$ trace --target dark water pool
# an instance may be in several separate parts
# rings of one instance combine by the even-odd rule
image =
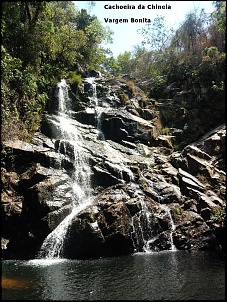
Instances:
[[[167,300],[171,301],[180,300],[225,300],[225,257],[209,252],[166,251],[157,253],[138,253],[133,255],[93,260],[68,260],[64,259],[52,260],[42,260],[22,261],[2,260],[2,300],[47,300],[74,301],[87,300],[91,301],[98,300]]]

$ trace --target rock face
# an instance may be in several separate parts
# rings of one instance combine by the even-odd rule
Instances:
[[[73,129],[75,143],[66,136],[62,136],[61,119],[58,113],[58,90],[49,111],[44,116],[40,130],[35,135],[32,142],[12,141],[3,142],[5,170],[3,181],[2,204],[2,257],[8,259],[29,259],[37,257],[44,240],[68,217],[77,203],[75,192],[75,174],[80,176],[81,162],[77,156],[86,158],[82,167],[90,177],[86,184],[92,195],[92,202],[73,215],[65,232],[61,256],[73,259],[83,259],[130,254],[139,251],[157,251],[173,249],[188,250],[225,250],[224,236],[225,224],[225,125],[220,125],[186,146],[180,151],[175,151],[173,147],[176,140],[174,133],[167,135],[162,134],[161,106],[150,99],[146,98],[139,88],[128,86],[126,82],[102,77],[99,73],[92,78],[85,78],[83,88],[77,97],[68,89],[67,123],[64,132]],[[177,112],[180,121],[184,112]]]

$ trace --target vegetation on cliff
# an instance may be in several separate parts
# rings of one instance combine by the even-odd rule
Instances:
[[[143,45],[137,46],[133,52],[127,51],[114,59],[109,49],[102,48],[104,42],[111,42],[113,32],[107,27],[103,27],[97,17],[90,14],[85,10],[78,11],[72,1],[50,1],[32,2],[16,1],[16,2],[2,2],[2,22],[1,26],[2,40],[1,50],[2,56],[2,83],[1,87],[2,99],[2,140],[18,138],[27,139],[38,129],[41,118],[51,96],[52,89],[58,79],[64,75],[76,88],[81,82],[81,76],[85,75],[87,70],[94,69],[117,76],[127,73],[138,78],[152,78],[152,84],[148,87],[146,92],[152,97],[161,97],[163,88],[175,82],[179,83],[187,89],[192,89],[198,86],[207,86],[212,90],[214,98],[224,98],[225,53],[226,1],[214,1],[214,12],[208,16],[203,10],[198,13],[194,11],[190,12],[180,26],[175,32],[167,29],[164,18],[158,16],[154,19],[153,24],[146,25],[140,32],[144,37],[144,44],[150,45],[150,50],[145,49]],[[95,1],[91,1],[90,6],[95,5]]]
[[[105,40],[110,41],[112,33],[108,28],[104,28],[96,17],[88,14],[86,10],[77,11],[72,1],[53,1],[31,2],[18,1],[14,2],[2,2],[2,24],[1,28],[2,38],[1,53],[2,51],[2,84],[1,88],[2,96],[2,139],[28,138],[30,134],[38,129],[42,114],[51,96],[51,91],[60,77],[66,77],[75,84],[79,84],[82,81],[80,75],[89,68],[96,68],[103,60],[107,51],[100,46]]]
[[[111,30],[103,27],[97,18],[85,10],[77,11],[72,1],[19,2],[3,2],[2,25],[2,87],[2,149],[1,153],[3,241],[12,257],[33,258],[44,239],[70,211],[74,193],[66,200],[66,196],[73,187],[71,177],[75,158],[74,145],[66,141],[62,145],[58,127],[53,116],[58,103],[56,85],[63,76],[70,85],[69,94],[72,102],[70,121],[86,139],[85,144],[92,170],[91,181],[100,211],[99,216],[94,206],[73,222],[75,229],[71,229],[71,239],[76,236],[81,218],[81,235],[84,230],[86,234],[81,236],[87,241],[88,232],[94,239],[88,250],[94,253],[93,242],[100,252],[104,237],[108,237],[112,231],[119,233],[119,226],[122,231],[121,235],[128,241],[132,220],[141,214],[142,200],[149,204],[152,215],[156,212],[152,226],[157,232],[153,236],[160,235],[160,241],[155,243],[161,250],[169,248],[169,240],[161,231],[169,233],[168,216],[161,205],[166,204],[171,208],[173,219],[177,226],[174,236],[176,245],[180,249],[203,249],[225,247],[224,239],[225,221],[225,127],[224,123],[225,39],[225,1],[214,1],[215,12],[209,16],[202,12],[190,12],[177,31],[167,30],[163,17],[157,17],[154,22],[141,30],[145,43],[150,46],[150,50],[143,45],[137,47],[134,53],[127,51],[114,59],[110,50],[102,48],[103,42],[111,40]],[[116,246],[122,248],[122,242],[117,235],[109,247]],[[95,222],[99,223],[100,230],[94,234],[92,226]],[[83,78],[97,74],[94,83]],[[98,104],[92,99],[95,84]],[[126,243],[127,253],[133,247]],[[102,229],[105,236],[100,237]],[[126,181],[127,185],[119,186]]]

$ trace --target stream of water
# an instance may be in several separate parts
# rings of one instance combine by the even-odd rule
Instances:
[[[71,185],[72,189],[72,212],[47,236],[42,245],[38,256],[39,260],[45,258],[50,259],[61,258],[63,254],[64,242],[68,228],[72,220],[80,211],[84,209],[94,201],[90,180],[91,178],[91,169],[83,147],[86,143],[81,134],[75,125],[71,123],[70,115],[71,105],[71,101],[68,94],[68,85],[64,79],[58,83],[58,112],[54,119],[57,124],[59,131],[59,153],[67,154],[67,149],[70,145],[71,155],[73,160],[74,170],[71,177],[72,181]],[[122,172],[122,164],[128,176],[128,181],[133,181],[133,172],[124,164],[125,160],[119,152],[111,147],[111,145],[107,142],[101,128],[101,114],[109,109],[98,105],[99,101],[97,97],[96,87],[94,78],[87,78],[86,80],[92,87],[90,94],[90,108],[96,112],[97,126],[99,133],[99,140],[103,141],[103,147],[108,155],[113,164],[113,169],[118,171],[118,177],[120,181],[125,182]],[[142,208],[140,212],[135,215],[132,220],[133,232],[132,236],[134,244],[134,248],[135,252],[142,251],[149,252],[149,242],[153,242],[152,233],[149,228],[151,215],[145,203],[142,199],[141,204]],[[168,206],[163,205],[163,209],[168,215],[170,223],[170,232],[171,250],[175,251],[176,249],[173,243],[172,234],[175,228],[171,213]]]
[[[70,102],[68,95],[68,86],[64,78],[58,85],[58,97],[59,105],[58,116],[60,136],[59,150],[63,143],[63,149],[66,149],[69,144],[73,150],[74,168],[72,176],[72,187],[73,191],[72,202],[72,211],[48,236],[44,241],[41,247],[38,258],[61,258],[65,235],[74,216],[93,202],[92,190],[90,182],[91,170],[89,164],[82,147],[84,143],[82,135],[78,131],[77,127],[76,127],[70,123],[68,117],[69,117],[68,113],[70,110],[69,106]]]

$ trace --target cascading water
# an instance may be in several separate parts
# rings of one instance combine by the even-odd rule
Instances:
[[[152,222],[152,215],[150,211],[148,209],[146,202],[143,198],[140,189],[139,189],[135,187],[134,196],[138,198],[140,201],[141,205],[141,209],[137,214],[132,217],[132,229],[133,227],[132,237],[134,248],[134,252],[147,252],[149,251],[148,244],[151,239],[153,236],[151,228]]]
[[[83,147],[85,143],[76,122],[71,119],[70,114],[70,99],[68,95],[68,86],[64,79],[58,85],[58,115],[53,117],[53,122],[57,126],[59,135],[58,148],[59,152],[63,157],[69,154],[74,168],[71,176],[72,182],[71,186],[72,188],[71,204],[72,208],[71,212],[47,237],[43,243],[38,258],[41,259],[58,259],[64,256],[64,245],[65,237],[72,220],[78,213],[89,205],[93,203],[94,198],[90,182],[91,175],[91,171],[86,154],[86,148]],[[99,133],[98,138],[103,147],[108,155],[108,164],[118,175],[118,179],[124,182],[127,174],[127,181],[132,181],[134,177],[133,173],[127,166],[127,160],[118,150],[114,148],[114,144],[105,140],[104,134],[102,131],[102,114],[110,109],[107,104],[102,104],[102,100],[98,99],[96,93],[96,84],[93,77],[85,79],[90,85],[90,107],[85,110],[90,112],[96,114],[97,125],[96,126]],[[157,239],[152,232],[151,228],[152,222],[152,215],[148,209],[146,201],[141,198],[139,190],[135,189],[135,196],[139,198],[141,202],[141,211],[134,215],[132,221],[133,232],[132,236],[135,252],[141,251],[146,252],[150,252],[149,244]],[[171,226],[170,238],[171,244],[171,250],[175,250],[172,235],[175,227],[168,207],[162,206],[168,216]],[[123,176],[123,171],[125,175]]]
[[[176,228],[172,217],[171,212],[169,207],[165,205],[162,205],[162,206],[169,217],[170,225],[170,234],[171,250],[173,251],[177,250],[173,242],[173,232],[174,232]]]
[[[123,175],[122,168],[122,166],[124,166],[124,170],[127,175],[127,180],[129,181],[133,180],[134,176],[132,172],[129,168],[126,167],[126,162],[125,158],[122,158],[122,156],[116,149],[112,148],[110,144],[106,141],[105,136],[102,130],[102,115],[110,110],[110,105],[97,98],[97,90],[96,85],[95,78],[91,77],[93,78],[85,78],[84,81],[89,84],[90,104],[92,106],[94,106],[94,110],[96,118],[96,127],[99,133],[98,134],[98,139],[101,141],[105,141],[105,144],[103,144],[103,147],[108,155],[108,159],[112,162],[112,166],[113,170],[115,170],[118,176],[118,178],[122,180],[122,182],[125,182]]]
[[[99,139],[104,141],[105,140],[105,136],[102,130],[102,115],[104,111],[105,113],[105,110],[101,107],[97,107],[96,110],[96,116],[97,124],[97,128],[99,132]]]
[[[134,247],[134,252],[143,251],[147,251],[146,245],[147,246],[148,239],[151,236],[150,227],[151,213],[148,211],[146,203],[142,199],[141,201],[141,211],[134,215],[132,219],[132,223],[133,231],[132,235]]]
[[[96,116],[97,123],[96,127],[99,132],[99,140],[106,141],[103,147],[109,155],[109,162],[111,158],[113,165],[113,169],[118,173],[118,178],[125,182],[122,171],[122,166],[124,166],[124,170],[128,176],[128,181],[132,181],[134,179],[134,175],[130,169],[126,167],[125,162],[125,158],[120,154],[105,140],[105,136],[102,130],[102,114],[110,109],[110,107],[102,107],[102,103],[97,97],[97,92],[95,78],[86,78],[85,81],[90,84],[90,96],[91,104],[94,108]],[[152,222],[152,216],[149,210],[145,201],[141,198],[141,210],[137,214],[133,216],[132,221],[132,225],[133,229],[132,236],[134,247],[134,251],[137,252],[139,251],[150,252],[149,245],[156,240],[157,240],[158,236],[153,236],[151,228]],[[173,237],[172,235],[175,229],[175,227],[170,210],[168,206],[162,205],[162,207],[169,218],[170,230],[170,235],[171,250],[175,252],[176,248],[173,242]],[[135,189],[135,195],[139,196],[139,191]]]
[[[174,232],[176,228],[173,220],[170,208],[166,205],[162,203],[162,197],[158,196],[157,197],[159,201],[159,205],[164,211],[166,216],[168,216],[169,222],[169,228],[170,230],[169,235],[171,247],[170,249],[173,251],[176,251],[177,249],[174,244],[173,241],[173,232]],[[151,238],[147,244],[148,247],[150,242],[151,243],[157,239],[157,237],[153,238]],[[153,188],[153,184],[151,180],[147,179],[147,181],[151,188]]]
[[[87,90],[89,95],[90,101],[90,107],[96,107],[98,104],[97,94],[96,87],[95,78],[93,77],[88,77],[90,78],[85,78],[84,81],[85,84],[89,85],[89,88]]]
[[[135,194],[140,200],[141,206],[141,210],[137,214],[132,217],[132,227],[133,229],[132,236],[134,247],[134,252],[141,252],[139,251],[147,252],[151,252],[152,243],[159,239],[159,234],[153,234],[151,225],[153,225],[152,219],[152,215],[147,206],[146,201],[140,198],[140,190],[135,189]],[[172,251],[176,251],[177,249],[174,244],[173,239],[173,233],[176,228],[172,217],[170,208],[167,205],[161,204],[158,206],[163,209],[166,216],[168,216],[169,226],[170,231],[169,232],[169,237],[171,246],[170,249]]]
[[[132,217],[132,221],[133,231],[132,238],[133,236],[134,250],[136,252],[141,251],[146,252],[150,252],[151,250],[150,246],[152,246],[152,243],[159,239],[159,235],[153,236],[150,226],[152,225],[151,221],[152,217],[151,213],[149,211],[145,202],[141,201],[142,210]],[[173,233],[175,230],[175,224],[174,224],[170,210],[168,207],[169,206],[161,205],[168,217],[169,217],[170,231],[169,235],[171,247],[170,250],[172,251],[176,251],[177,249],[174,244],[173,241]]]
[[[90,110],[92,106],[93,108],[94,106],[94,111],[96,119],[96,125],[98,132],[99,130],[99,135],[98,139],[103,141],[105,140],[105,136],[102,130],[102,116],[104,112],[108,112],[109,108],[106,103],[104,107],[103,104],[103,102],[99,99],[97,97],[97,91],[95,79],[96,78],[93,77],[89,78],[85,78],[84,81],[90,85],[89,93],[90,95]],[[89,111],[89,108],[86,109]]]
[[[58,117],[60,137],[59,150],[61,149],[66,150],[70,146],[73,151],[74,169],[72,176],[72,212],[47,236],[42,245],[38,258],[58,258],[62,257],[65,236],[69,226],[74,216],[93,202],[92,191],[90,181],[91,172],[89,164],[82,146],[83,146],[83,140],[82,136],[75,125],[70,122],[70,117],[68,113],[70,109],[70,100],[68,94],[68,86],[65,80],[61,80],[58,84],[58,100],[59,102]]]

